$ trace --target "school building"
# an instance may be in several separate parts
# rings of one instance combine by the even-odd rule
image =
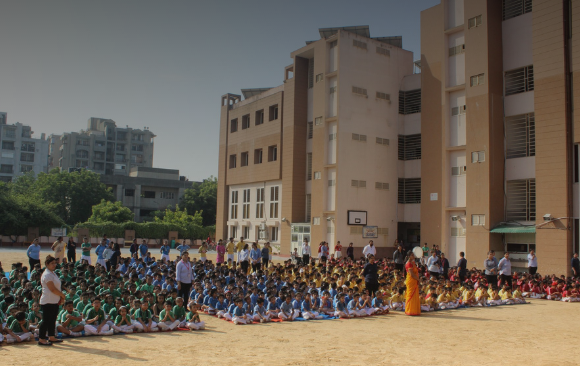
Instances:
[[[360,255],[364,246],[373,238],[379,255],[390,255],[397,235],[404,236],[405,241],[419,243],[421,145],[420,114],[421,108],[420,75],[414,73],[413,53],[402,49],[402,37],[371,37],[368,26],[319,29],[320,38],[291,53],[292,64],[284,68],[283,84],[274,88],[242,89],[242,95],[228,93],[221,97],[221,107],[216,237],[225,239],[245,237],[248,241],[262,243],[268,240],[286,256],[306,238],[312,243],[314,253],[321,241],[329,241],[331,253],[337,240],[346,246],[353,241],[356,255]]]

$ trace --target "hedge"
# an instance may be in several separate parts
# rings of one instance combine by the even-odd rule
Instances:
[[[117,223],[113,222],[93,223],[85,222],[87,223],[76,224],[69,236],[76,236],[78,229],[89,229],[89,235],[92,237],[100,237],[106,234],[110,237],[115,238],[121,238],[125,237],[125,230],[135,230],[135,238],[162,239],[167,238],[170,231],[177,231],[179,238],[190,239],[205,239],[209,235],[215,234],[215,226],[204,227],[196,225],[190,225],[186,226],[156,222],[151,222],[139,223],[133,222]]]

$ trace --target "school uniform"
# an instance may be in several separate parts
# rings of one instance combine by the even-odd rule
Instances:
[[[29,340],[32,336],[32,334],[29,330],[29,323],[30,322],[26,321],[23,326],[14,318],[9,326],[9,328],[21,341],[25,341]],[[8,343],[12,343],[16,342],[16,338],[14,338],[11,334],[7,334],[6,337]]]
[[[323,317],[317,312],[312,310],[310,301],[305,299],[306,300],[303,300],[301,305],[302,317],[305,319],[309,320],[313,318],[316,319],[320,319]]]
[[[186,315],[186,324],[189,329],[194,330],[201,330],[205,329],[205,322],[204,322],[199,319],[199,315],[196,313],[188,312]]]
[[[113,335],[113,330],[106,324],[103,325],[100,332],[97,332],[97,327],[105,321],[105,313],[103,309],[96,310],[92,307],[86,314],[85,319],[92,319],[98,317],[97,321],[90,324],[85,325],[85,333],[88,335]]]
[[[338,301],[336,304],[335,311],[335,316],[345,318],[349,318],[353,316],[350,312],[345,302]]]
[[[270,320],[270,316],[269,316],[267,311],[265,307],[263,306],[255,305],[253,319],[258,322],[262,319],[264,319],[264,321],[268,321]]]
[[[113,329],[115,333],[132,333],[135,326],[132,322],[129,314],[127,314],[125,318],[120,315],[116,315],[114,325],[111,326]]]
[[[148,309],[144,311],[140,308],[135,311],[134,315],[135,321],[134,319],[133,324],[137,330],[143,331],[144,329],[143,325],[139,322],[139,318],[143,323],[148,324],[150,319],[152,320],[152,314],[150,310]],[[157,323],[153,321],[151,321],[151,331],[158,331]]]
[[[299,311],[295,309],[294,308],[292,304],[285,301],[281,304],[280,309],[281,310],[278,314],[278,317],[283,320],[287,320],[289,318],[294,319],[299,316]]]
[[[169,262],[170,261],[170,257],[169,255],[171,248],[169,245],[164,245],[160,248],[160,252],[162,255],[162,260],[165,261]]]
[[[233,316],[233,320],[234,324],[238,325],[239,324],[246,324],[247,322],[248,321],[244,318],[242,317],[245,315],[245,311],[243,307],[237,306],[236,306],[234,310]]]
[[[180,321],[175,319],[175,315],[170,310],[170,314],[174,319],[173,321],[169,320],[164,321],[165,318],[167,314],[167,312],[165,309],[160,312],[159,317],[159,323],[156,325],[158,326],[160,330],[164,331],[169,330],[173,330],[179,326]]]

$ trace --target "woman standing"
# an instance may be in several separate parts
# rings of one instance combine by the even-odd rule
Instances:
[[[29,259],[30,271],[32,272],[35,264],[40,264],[40,250],[41,248],[39,244],[39,239],[37,238],[33,240],[33,241],[27,250],[27,255]]]
[[[110,266],[109,271],[114,273],[116,270],[119,263],[120,255],[121,257],[120,247],[118,243],[114,243],[112,246],[112,253],[109,262]]]
[[[354,252],[353,243],[351,242],[348,247],[347,250],[347,257],[354,261]]]
[[[54,256],[58,263],[62,263],[62,262],[64,258],[64,253],[66,244],[63,242],[63,238],[62,236],[57,238],[57,241],[54,242],[51,248],[54,252]]]
[[[42,292],[40,303],[43,315],[43,318],[39,326],[39,338],[38,345],[45,346],[51,346],[54,342],[63,342],[55,337],[55,329],[59,308],[59,303],[64,303],[65,299],[65,295],[61,291],[61,282],[59,278],[54,272],[57,265],[57,259],[49,254],[45,261],[45,269],[41,278]]]
[[[76,246],[77,246],[72,237],[70,238],[69,239],[66,247],[67,249],[67,262],[71,263],[75,263],[76,261]]]
[[[406,295],[405,314],[413,316],[420,315],[421,313],[421,307],[419,295],[419,272],[417,267],[415,263],[415,257],[412,251],[408,255],[408,259],[405,268],[407,275],[405,283],[406,287]]]
[[[378,267],[376,263],[375,264],[375,259],[374,255],[370,254],[368,258],[368,262],[365,266],[362,273],[365,279],[365,287],[369,292],[369,294],[372,298],[378,290],[379,285],[378,282]]]
[[[216,263],[224,263],[224,259],[226,248],[223,244],[223,242],[220,238],[216,247],[217,256]]]
[[[238,259],[240,263],[244,275],[247,275],[248,271],[249,263],[249,249],[248,251],[249,246],[248,244],[244,244],[243,249],[239,252]]]

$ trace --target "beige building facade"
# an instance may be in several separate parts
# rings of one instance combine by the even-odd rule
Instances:
[[[421,13],[421,73],[423,114],[430,117],[422,121],[423,139],[421,228],[423,241],[433,244],[440,244],[451,262],[456,262],[460,251],[465,252],[469,265],[481,267],[487,252],[494,249],[500,257],[505,251],[511,252],[514,270],[527,270],[527,252],[532,249],[537,250],[539,273],[569,274],[571,254],[578,249],[578,144],[580,140],[575,118],[580,82],[574,79],[574,73],[580,66],[580,3],[576,1],[526,0],[443,0],[440,4]]]
[[[283,84],[275,88],[242,89],[244,96],[229,94],[222,96],[221,111],[216,234],[218,238],[243,237],[252,242],[270,242],[286,255],[306,239],[313,243],[314,256],[320,242],[328,241],[332,254],[337,240],[345,247],[352,241],[357,256],[371,238],[381,255],[391,254],[398,235],[408,242],[419,242],[421,148],[420,143],[421,125],[420,75],[413,73],[413,54],[403,49],[401,37],[370,37],[368,26],[319,29],[321,38],[291,53],[292,64],[285,68]],[[407,144],[401,149],[396,147],[400,140]]]

